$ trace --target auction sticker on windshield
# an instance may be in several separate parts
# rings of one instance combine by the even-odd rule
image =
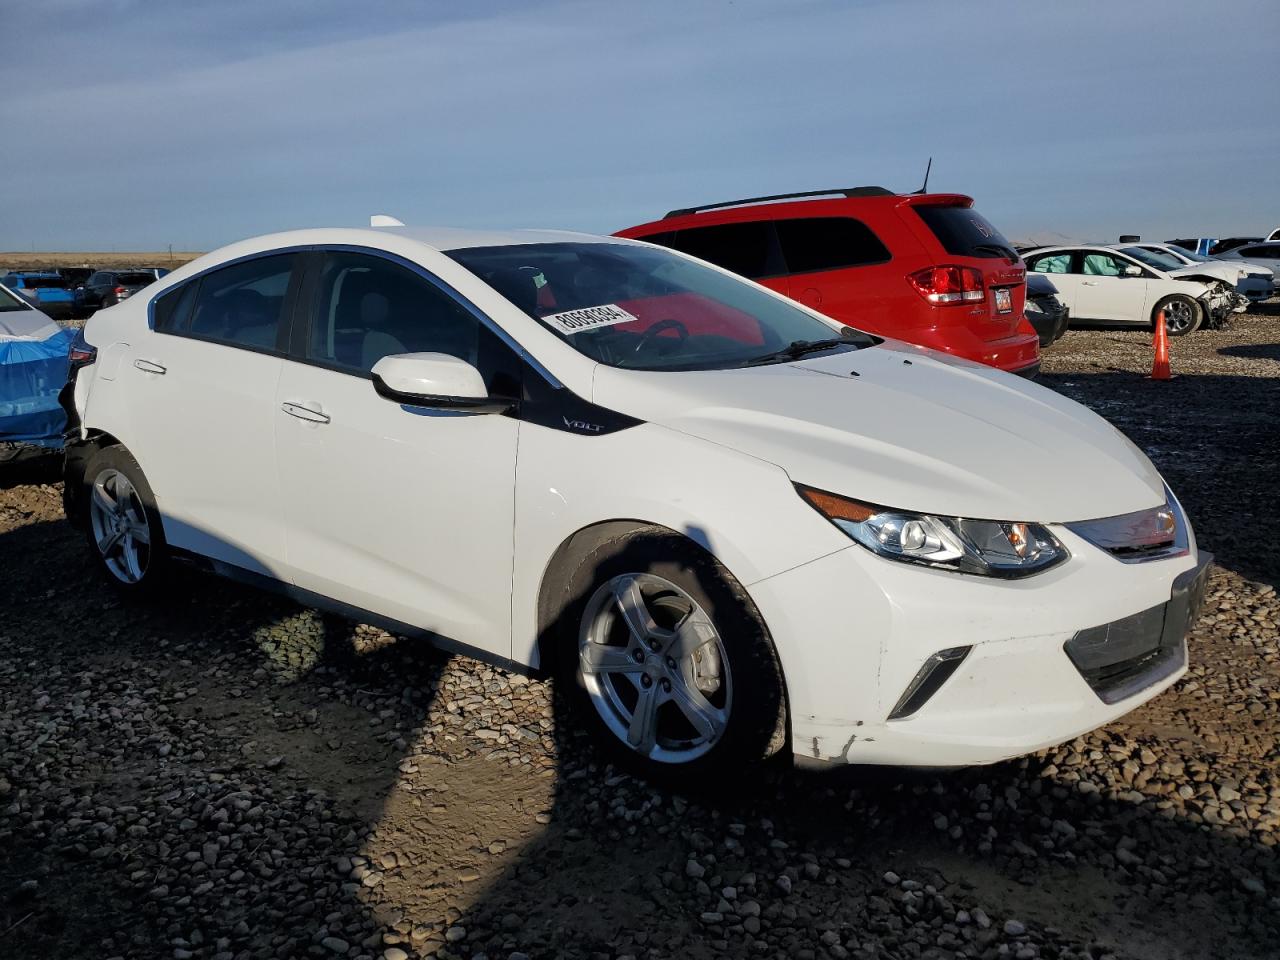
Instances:
[[[561,312],[544,316],[542,320],[556,330],[566,335],[570,335],[608,326],[638,321],[638,318],[615,304],[604,304],[596,306]]]

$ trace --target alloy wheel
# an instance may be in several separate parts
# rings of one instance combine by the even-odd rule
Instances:
[[[1176,335],[1181,333],[1190,328],[1194,319],[1193,306],[1185,300],[1174,300],[1164,307],[1166,325],[1169,333]]]
[[[109,572],[123,584],[139,583],[145,574],[150,556],[150,532],[144,507],[136,489],[123,473],[109,467],[99,473],[92,483],[89,507],[93,538],[102,559]]]
[[[722,639],[710,617],[688,593],[672,582],[653,574],[639,573],[617,576],[599,587],[586,604],[579,637],[579,671],[589,698],[610,732],[636,753],[660,763],[673,764],[692,761],[708,753],[725,733],[732,706],[732,679]]]

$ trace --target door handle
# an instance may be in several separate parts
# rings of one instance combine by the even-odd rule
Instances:
[[[1098,285],[1096,281],[1082,281],[1082,285],[1089,286],[1094,286]]]
[[[326,424],[330,422],[330,416],[304,403],[288,402],[283,402],[281,406],[284,412],[294,417],[311,423]]]
[[[147,373],[162,375],[168,371],[166,367],[154,361],[139,358],[134,360],[134,364],[135,368]]]

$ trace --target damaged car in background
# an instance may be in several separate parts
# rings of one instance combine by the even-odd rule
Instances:
[[[1188,335],[1201,327],[1214,328],[1223,326],[1232,313],[1247,309],[1248,299],[1235,292],[1234,283],[1217,274],[1230,268],[1203,269],[1207,266],[1167,269],[1173,258],[1162,258],[1133,246],[1121,250],[1103,245],[1044,246],[1022,252],[1029,272],[1050,274],[1073,322],[1151,326],[1163,311],[1170,336]],[[1129,249],[1143,253],[1143,258],[1136,257]]]

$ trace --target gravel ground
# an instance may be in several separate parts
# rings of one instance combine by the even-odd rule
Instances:
[[[58,486],[29,471],[0,479],[0,554],[6,587],[0,619],[0,952],[10,960],[55,957],[269,958],[550,957],[1118,958],[1275,958],[1280,930],[1280,721],[1280,560],[1274,506],[1280,462],[1280,304],[1272,302],[1221,330],[1174,342],[1172,383],[1148,382],[1149,338],[1137,332],[1073,331],[1046,354],[1044,383],[1100,410],[1150,453],[1183,499],[1206,547],[1217,555],[1206,611],[1192,634],[1190,673],[1176,688],[1114,725],[1032,758],[949,774],[859,768],[826,775],[783,772],[726,800],[665,794],[601,765],[576,732],[558,727],[550,688],[198,574],[180,577],[164,600],[142,608],[122,606],[94,575],[79,537],[62,521]]]

